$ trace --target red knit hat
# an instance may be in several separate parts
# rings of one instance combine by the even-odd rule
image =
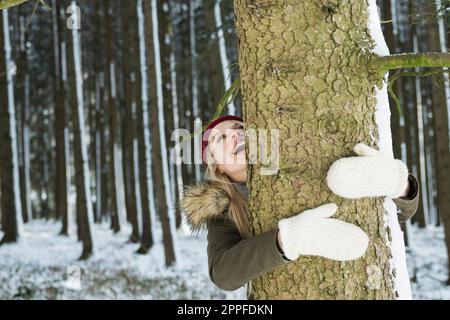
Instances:
[[[214,120],[208,125],[203,134],[202,143],[202,156],[203,162],[207,165],[206,153],[205,152],[208,142],[209,136],[213,128],[223,121],[232,120],[242,121],[243,123],[243,119],[241,117],[237,116],[229,115],[225,115],[227,116],[222,116]]]

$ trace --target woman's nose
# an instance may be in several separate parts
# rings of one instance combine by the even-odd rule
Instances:
[[[241,129],[235,129],[233,135],[234,133],[234,138],[240,140],[238,139],[244,136],[244,131]]]

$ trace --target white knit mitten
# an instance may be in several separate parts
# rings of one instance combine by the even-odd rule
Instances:
[[[353,260],[362,256],[366,251],[369,241],[368,237],[364,231],[355,225],[336,219],[329,217],[333,216],[337,209],[337,205],[333,203],[329,203],[303,212],[292,217],[283,219],[278,222],[278,227],[284,253],[287,258],[291,260],[295,260],[301,255],[307,255],[320,256],[331,259],[341,261]]]
[[[332,192],[341,197],[353,199],[364,197],[372,197],[387,196],[391,198],[397,198],[406,190],[408,183],[408,170],[405,164],[401,160],[397,160],[383,153],[364,144],[361,143],[354,146],[354,152],[360,156],[352,157],[342,158],[334,162],[328,171],[326,180],[328,185]]]

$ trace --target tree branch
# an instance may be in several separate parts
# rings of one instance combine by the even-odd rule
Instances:
[[[14,6],[19,5],[23,3],[29,1],[27,0],[0,0],[0,10],[7,9]]]
[[[450,53],[407,53],[405,54],[398,54],[381,57],[379,58],[378,67],[380,74],[384,74],[388,71],[394,69],[408,68],[425,67],[436,67],[440,68],[445,67],[450,67]]]

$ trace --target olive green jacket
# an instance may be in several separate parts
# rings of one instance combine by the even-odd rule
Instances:
[[[208,243],[207,252],[208,256],[209,274],[211,281],[222,290],[231,291],[238,289],[254,279],[290,261],[278,249],[276,239],[278,229],[243,240],[237,230],[234,224],[228,216],[228,210],[229,198],[217,182],[205,181],[200,184],[188,187],[180,204],[182,209],[194,231],[206,226],[208,231],[207,239]],[[419,188],[417,180],[414,176],[409,175],[410,191],[408,197],[393,199],[399,209],[398,213],[399,221],[404,222],[415,214],[419,199]],[[245,197],[249,192],[244,184],[235,184]]]

